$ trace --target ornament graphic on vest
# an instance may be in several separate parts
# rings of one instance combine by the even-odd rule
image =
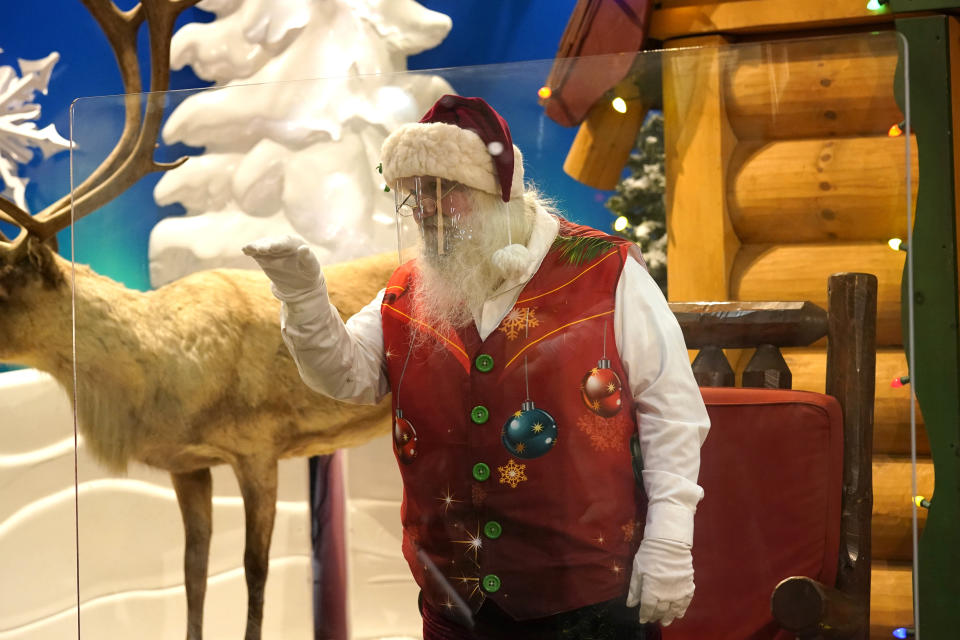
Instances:
[[[411,423],[403,417],[402,410],[397,409],[393,429],[393,440],[395,452],[400,462],[408,465],[412,463],[419,453],[418,444],[418,439],[416,431]]]
[[[513,414],[507,421],[502,430],[502,441],[507,450],[516,457],[526,459],[532,459],[544,455],[556,445],[558,429],[555,419],[546,411],[536,408],[533,402],[528,400],[522,403],[521,410]]]
[[[608,418],[614,416],[620,411],[622,403],[621,394],[622,384],[617,374],[612,370],[610,361],[605,358],[598,361],[597,367],[587,372],[584,377],[581,384],[582,398],[586,406],[593,412],[602,417]]]
[[[501,440],[508,452],[517,457],[525,459],[533,459],[545,454],[556,445],[558,432],[557,424],[554,418],[544,410],[536,408],[530,397],[528,356],[524,355],[524,375],[526,391],[526,400],[521,404],[521,409],[513,414],[503,426]],[[531,311],[528,307],[525,311],[525,338],[529,337],[530,322]]]
[[[611,362],[606,356],[606,345],[607,323],[604,320],[603,337],[603,354],[596,367],[586,373],[580,386],[582,399],[587,407],[594,413],[605,418],[613,417],[620,411],[622,404],[621,394],[622,386],[620,378],[611,367]]]

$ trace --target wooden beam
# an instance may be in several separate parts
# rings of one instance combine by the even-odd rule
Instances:
[[[663,93],[666,179],[667,189],[665,194],[668,235],[668,294],[671,301],[730,300],[729,276],[740,243],[733,230],[726,209],[727,167],[736,142],[727,118],[722,89],[722,68],[727,50],[722,47],[726,40],[717,36],[690,41],[701,48],[663,53]]]
[[[720,303],[669,303],[680,325],[688,348],[695,349],[711,346],[726,348],[742,348],[770,344],[780,347],[791,346],[807,346],[827,334],[827,314],[825,310],[809,302],[724,302]]]
[[[691,35],[746,32],[764,32],[884,23],[892,21],[893,17],[888,10],[869,11],[864,0],[809,0],[802,2],[795,0],[732,0],[715,1],[662,0],[652,14],[649,37],[659,40],[664,40]]]
[[[597,189],[606,190],[615,189],[620,180],[631,151],[636,147],[636,138],[649,108],[643,97],[625,100],[626,112],[620,112],[614,109],[610,100],[600,100],[593,106],[580,127],[563,165],[564,171],[575,180]]]

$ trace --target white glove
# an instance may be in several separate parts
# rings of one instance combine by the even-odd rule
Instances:
[[[694,593],[693,570],[691,548],[686,544],[670,540],[644,538],[634,558],[632,575],[626,603],[630,608],[639,604],[639,621],[643,623],[659,621],[662,626],[668,626],[674,619],[683,617]]]
[[[242,248],[243,253],[255,259],[272,283],[273,293],[280,299],[286,301],[314,291],[323,284],[322,274],[319,261],[304,240],[295,236],[286,235],[265,238],[249,243]]]

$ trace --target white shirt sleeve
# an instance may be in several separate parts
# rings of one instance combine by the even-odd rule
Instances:
[[[318,289],[292,300],[283,301],[281,308],[281,335],[297,366],[302,379],[312,389],[338,400],[362,404],[376,404],[390,391],[386,373],[380,307],[385,290],[381,290],[374,300],[344,323],[335,307],[329,302],[325,286],[321,285]]]
[[[649,501],[644,537],[652,539],[667,539],[692,546],[694,513],[704,491],[697,484],[700,462],[700,448],[709,429],[709,419],[690,365],[687,349],[679,325],[656,283],[639,262],[627,259],[616,290],[614,321],[616,344],[628,379],[627,383],[635,404],[643,464],[643,483]]]

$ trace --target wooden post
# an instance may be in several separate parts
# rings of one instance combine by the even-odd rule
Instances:
[[[778,347],[771,344],[760,344],[743,372],[741,386],[745,387],[762,388],[790,389],[792,385],[792,375]]]
[[[870,593],[871,526],[872,504],[872,440],[876,346],[877,278],[871,274],[850,273],[832,275],[828,281],[828,332],[826,393],[837,398],[843,410],[845,448],[844,453],[842,519],[837,589],[861,602],[869,603]],[[854,638],[864,640],[869,639],[869,607],[864,607],[861,631]]]
[[[663,62],[663,87],[665,159],[667,182],[666,198],[668,238],[668,293],[670,301],[730,300],[729,275],[739,244],[727,214],[726,200],[728,163],[736,141],[726,115],[722,88],[725,54],[725,38],[713,36],[683,41],[685,45],[705,45],[698,49],[664,53]]]
[[[715,346],[707,346],[700,350],[692,365],[693,372],[698,385],[702,387],[735,387],[735,374],[722,350]]]

